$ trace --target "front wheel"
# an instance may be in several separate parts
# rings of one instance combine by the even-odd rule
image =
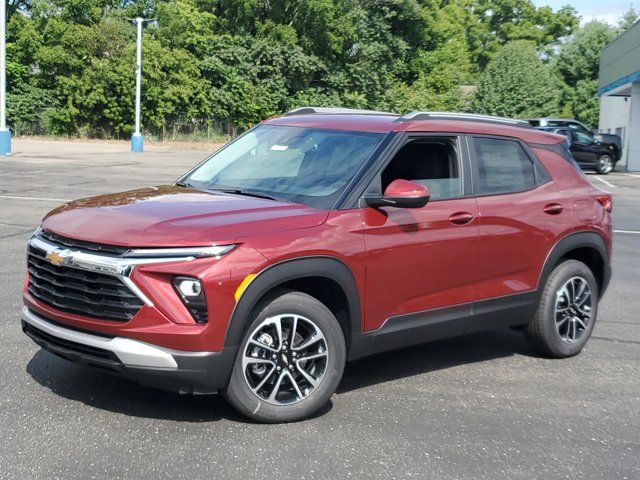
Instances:
[[[609,173],[614,169],[615,165],[614,161],[612,160],[611,156],[607,155],[603,155],[598,159],[597,169],[597,173],[605,175]]]
[[[578,354],[586,344],[592,332],[596,319],[598,303],[598,285],[591,270],[582,262],[575,260],[567,260],[556,267],[552,272],[547,280],[536,315],[531,323],[525,330],[525,334],[532,347],[540,353],[553,357],[560,358],[568,357]]]
[[[261,304],[244,337],[236,359],[229,384],[224,393],[230,404],[241,413],[257,421],[268,423],[275,423],[295,421],[309,417],[320,409],[336,390],[343,373],[346,356],[345,339],[337,319],[325,305],[309,295],[299,292],[286,292]]]

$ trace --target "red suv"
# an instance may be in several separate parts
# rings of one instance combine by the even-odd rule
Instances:
[[[536,351],[552,357],[568,357],[582,350],[594,327],[598,304],[610,279],[612,195],[594,188],[573,162],[562,136],[536,130],[523,121],[462,114],[416,112],[403,116],[367,111],[303,108],[261,123],[202,162],[174,184],[73,201],[49,213],[29,241],[22,324],[25,333],[46,349],[68,359],[133,378],[142,383],[186,393],[221,392],[238,411],[261,422],[282,422],[306,418],[325,404],[338,385],[346,362],[383,351],[482,330],[511,326],[522,329]]]

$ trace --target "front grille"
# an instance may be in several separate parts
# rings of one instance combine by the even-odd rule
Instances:
[[[67,238],[46,230],[41,230],[36,237],[50,244],[66,248],[76,249],[93,253],[119,256],[129,251],[130,248],[111,245],[107,245],[91,242],[76,240]]]
[[[139,311],[144,303],[126,285],[117,278],[110,275],[64,266],[55,266],[47,261],[45,252],[32,246],[28,246],[28,267],[29,279],[28,290],[31,295],[40,301],[62,311],[94,318],[119,321],[128,321]]]

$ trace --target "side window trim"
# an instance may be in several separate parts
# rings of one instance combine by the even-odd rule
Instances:
[[[526,192],[534,189],[550,181],[550,177],[527,143],[517,138],[492,135],[473,134],[467,136],[468,147],[473,181],[472,184],[473,197],[479,197],[509,195]],[[534,184],[528,188],[502,192],[481,193],[478,182],[479,178],[478,165],[479,160],[476,155],[475,139],[491,139],[505,141],[511,141],[520,145],[533,167],[534,179]]]
[[[550,181],[551,181],[551,177],[545,168],[537,157],[528,143],[518,140],[525,152],[531,162],[533,163],[534,167],[535,185],[534,183],[533,189]]]
[[[577,170],[583,174],[582,170],[576,161],[573,157],[567,145],[563,141],[555,144],[532,144],[533,148],[545,150],[552,152],[558,155],[573,166]]]
[[[469,159],[469,151],[465,136],[458,133],[436,132],[412,132],[402,134],[400,141],[397,142],[393,149],[386,152],[372,169],[376,171],[360,195],[357,207],[362,207],[366,205],[363,200],[364,194],[382,194],[381,176],[384,170],[395,157],[400,150],[411,141],[418,139],[448,139],[453,140],[456,151],[458,162],[458,167],[461,175],[463,194],[456,197],[431,200],[429,203],[467,198],[473,195],[472,188],[472,174]]]

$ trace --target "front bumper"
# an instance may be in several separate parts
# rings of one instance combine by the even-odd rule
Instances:
[[[25,306],[22,310],[22,329],[32,340],[43,348],[61,357],[74,362],[92,366],[132,379],[142,384],[182,393],[213,393],[226,385],[231,372],[237,351],[235,347],[225,348],[218,352],[192,352],[173,350],[128,338],[102,335],[71,329],[56,323],[37,314]]]
[[[27,264],[28,270],[23,291],[25,305],[33,312],[73,330],[90,332],[97,336],[122,337],[167,349],[195,352],[214,352],[223,350],[228,321],[235,305],[234,293],[240,280],[231,280],[231,263],[226,255],[210,256],[218,252],[211,249],[228,247],[200,247],[128,249],[125,253],[111,252],[112,246],[83,242],[58,236],[52,232],[39,231],[29,240]],[[204,286],[209,322],[198,324],[172,284],[177,275],[198,278]],[[240,261],[247,249],[238,249]]]

